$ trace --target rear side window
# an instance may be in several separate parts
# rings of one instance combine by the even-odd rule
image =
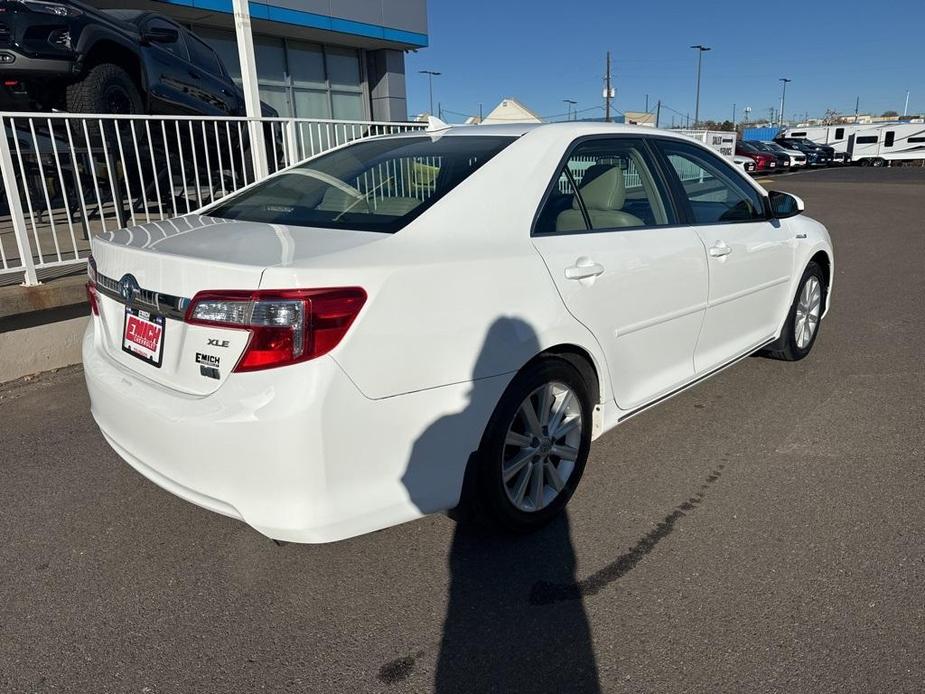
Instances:
[[[571,151],[565,164],[559,173],[537,218],[534,233],[570,233],[660,226],[674,222],[671,209],[664,204],[667,197],[660,189],[653,174],[648,152],[639,138],[595,138],[578,143]]]
[[[732,223],[766,219],[764,203],[761,195],[744,181],[739,176],[730,165],[713,153],[698,146],[671,140],[658,140],[658,145],[670,164],[670,171],[686,197],[695,224]]]
[[[858,144],[873,144],[878,142],[878,136],[862,136],[856,138],[855,142]]]
[[[188,41],[187,43],[190,53],[191,62],[198,67],[214,75],[221,76],[222,70],[217,56],[214,51],[201,41],[193,36],[188,36]]]
[[[512,142],[516,138],[495,136],[447,135],[436,139],[426,136],[401,137],[365,140],[329,153],[282,172],[220,203],[205,214],[213,217],[289,225],[395,233],[425,211]]]
[[[844,138],[845,130],[844,128],[836,128],[835,133],[835,138],[838,139],[842,139]]]

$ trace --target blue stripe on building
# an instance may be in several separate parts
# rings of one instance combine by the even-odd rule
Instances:
[[[428,44],[428,35],[363,22],[353,21],[325,15],[269,5],[264,3],[250,2],[249,7],[252,18],[278,22],[341,33],[378,39],[425,48]],[[187,6],[200,9],[233,14],[232,0],[163,0],[170,4]]]

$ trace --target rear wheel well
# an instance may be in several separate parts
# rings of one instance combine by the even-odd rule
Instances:
[[[593,359],[589,353],[582,348],[572,344],[563,344],[548,348],[536,356],[532,361],[549,356],[560,358],[573,366],[581,375],[587,384],[592,400],[592,407],[601,403],[601,386],[600,377]]]

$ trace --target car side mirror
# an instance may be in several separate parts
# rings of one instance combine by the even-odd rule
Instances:
[[[174,43],[178,41],[179,37],[179,32],[175,29],[164,27],[152,27],[145,30],[142,36],[143,40],[148,43]]]
[[[769,191],[769,198],[773,217],[777,219],[783,219],[795,216],[803,212],[805,208],[803,201],[798,197],[788,193],[776,191]]]

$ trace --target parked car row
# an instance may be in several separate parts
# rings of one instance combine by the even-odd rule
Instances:
[[[834,149],[826,145],[821,145],[804,138],[789,138],[779,137],[774,140],[737,140],[735,152],[737,158],[742,157],[750,159],[754,164],[754,168],[744,167],[747,172],[757,174],[772,173],[783,170],[791,171],[806,167],[830,166],[836,163],[844,163],[843,157],[839,160]]]

